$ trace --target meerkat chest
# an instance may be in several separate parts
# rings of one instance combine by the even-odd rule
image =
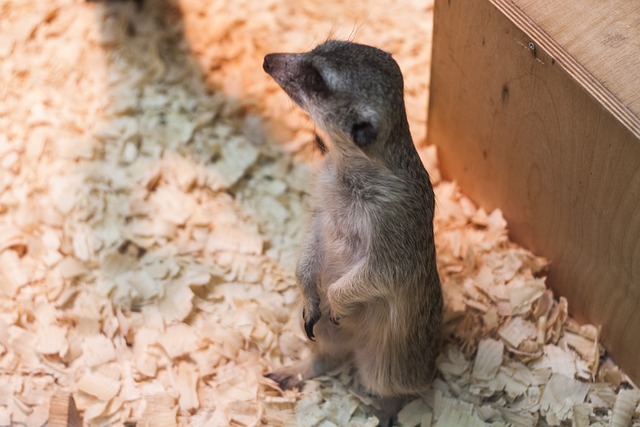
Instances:
[[[325,259],[337,276],[342,274],[363,258],[370,244],[373,231],[371,213],[372,208],[367,186],[359,188],[351,182],[345,180],[329,168],[321,175],[316,187],[315,208],[319,215],[319,224]]]
[[[351,270],[365,256],[369,238],[363,224],[358,224],[352,219],[356,217],[337,209],[322,209],[319,222],[321,239],[318,240],[322,246],[321,250],[323,254],[323,282],[330,284]]]

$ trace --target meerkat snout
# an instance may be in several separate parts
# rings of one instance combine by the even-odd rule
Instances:
[[[273,69],[273,62],[276,60],[273,58],[277,58],[277,54],[269,54],[264,57],[263,65],[263,69],[266,73],[270,73]]]
[[[380,405],[382,419],[390,421],[404,398],[424,392],[434,376],[438,332],[442,314],[442,293],[436,265],[436,254],[433,233],[434,195],[431,184],[412,141],[404,105],[403,80],[398,64],[388,53],[373,47],[342,41],[327,41],[309,52],[297,54],[269,54],[264,59],[263,68],[294,101],[307,112],[328,137],[330,148],[316,179],[307,234],[298,263],[296,274],[302,295],[304,331],[313,342],[313,358],[268,374],[283,388],[292,388],[345,362],[354,365],[362,391],[375,397]]]
[[[263,64],[263,70],[270,75],[275,78],[281,73],[292,66],[294,62],[294,58],[299,55],[295,54],[273,53],[265,56]]]

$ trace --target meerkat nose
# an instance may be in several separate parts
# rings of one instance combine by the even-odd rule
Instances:
[[[263,66],[263,70],[267,73],[270,74],[270,73],[273,69],[273,62],[274,56],[277,54],[267,54],[264,58]]]

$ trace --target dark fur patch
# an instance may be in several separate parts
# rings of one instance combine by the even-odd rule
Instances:
[[[351,131],[351,136],[354,143],[360,147],[364,147],[372,143],[376,140],[378,133],[377,129],[372,123],[368,122],[361,122],[353,125]]]
[[[314,94],[323,96],[329,94],[329,89],[319,71],[311,64],[305,62],[302,66],[300,72],[302,84],[302,88],[307,91]]]
[[[314,133],[314,141],[316,145],[320,150],[323,153],[321,154],[326,154],[328,151],[328,149],[325,143],[320,136],[316,133],[315,135]]]

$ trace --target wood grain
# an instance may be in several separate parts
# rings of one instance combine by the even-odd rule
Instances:
[[[442,169],[446,177],[457,180],[465,192],[486,209],[501,208],[509,221],[511,238],[552,260],[548,281],[556,292],[568,298],[572,314],[580,320],[602,325],[604,343],[613,357],[636,382],[640,382],[640,365],[636,362],[640,349],[640,245],[640,122],[633,110],[635,86],[618,97],[606,84],[606,79],[595,76],[588,67],[593,63],[582,63],[573,56],[574,45],[563,46],[512,2],[500,0],[488,1],[436,0],[428,136],[429,142],[439,145]],[[555,1],[536,2],[547,17],[568,12]],[[620,73],[629,84],[640,79],[640,69],[627,68]],[[603,8],[593,8],[590,13],[603,13]],[[579,29],[572,29],[576,40]],[[558,24],[556,32],[566,28]],[[627,61],[630,67],[637,57]],[[525,5],[534,9],[534,2]]]
[[[638,70],[640,70],[640,3],[636,1],[620,0],[601,1],[593,0],[574,2],[559,0],[492,0],[506,14],[509,10],[513,11],[510,15],[514,18],[526,16],[558,46],[562,51],[570,53],[570,59],[566,61],[559,61],[561,66],[571,67],[577,65],[580,69],[568,69],[569,75],[585,79],[582,84],[603,104],[612,108],[612,112],[621,121],[629,120],[628,125],[640,139],[640,76]],[[544,44],[544,37],[539,41]],[[549,46],[550,51],[555,46]]]
[[[50,403],[48,427],[82,427],[82,421],[77,409],[74,399],[71,393],[59,391],[52,396]]]

